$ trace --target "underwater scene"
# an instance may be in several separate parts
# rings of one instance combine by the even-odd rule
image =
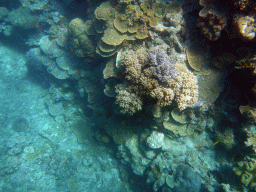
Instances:
[[[256,191],[256,22],[256,0],[250,0],[10,0],[0,0],[0,169],[0,192],[251,192]]]

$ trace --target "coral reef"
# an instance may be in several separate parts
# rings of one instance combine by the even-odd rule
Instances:
[[[256,7],[256,5],[255,1],[251,0],[235,0],[234,3],[235,7],[239,8],[240,10],[246,13],[253,11],[255,11]]]
[[[192,42],[194,43],[190,43],[186,50],[186,54],[189,66],[199,74],[208,75],[212,72],[211,71],[207,65],[208,61],[209,53],[209,47],[203,42]]]
[[[179,109],[182,110],[186,108],[188,106],[193,106],[196,102],[198,98],[198,88],[196,75],[195,77],[192,72],[189,71],[186,67],[182,66],[176,65],[179,72],[177,76],[167,82],[170,88],[171,87],[172,88],[175,94],[175,100],[177,103]]]
[[[200,191],[202,179],[210,182],[206,185],[213,182],[205,172],[205,170],[213,170],[217,168],[217,164],[213,164],[206,161],[211,161],[209,157],[206,157],[209,150],[202,142],[197,142],[205,151],[198,152],[192,141],[185,137],[181,137],[177,139],[171,139],[164,134],[158,131],[151,131],[146,129],[140,135],[135,135],[127,140],[127,141],[118,147],[118,152],[119,154],[125,162],[130,162],[133,172],[137,175],[141,175],[147,178],[147,183],[153,183],[153,189],[156,190],[163,186],[163,188],[167,187],[167,191],[169,190],[181,191],[185,188],[188,191]],[[201,135],[202,140],[208,139]],[[157,153],[154,149],[158,149],[161,148]],[[170,178],[173,177],[173,180]]]
[[[223,133],[221,132],[216,132],[217,141],[221,142],[222,143],[223,143],[226,148],[227,149],[229,150],[233,148],[235,144],[233,131],[231,127],[226,127],[224,132]]]
[[[253,16],[248,16],[236,14],[236,15],[233,16],[233,21],[234,27],[237,32],[241,38],[241,39],[246,40],[253,40],[255,38],[256,28],[256,24],[255,20]]]
[[[240,38],[246,41],[255,39],[255,22],[253,14],[254,14],[256,5],[252,0],[242,0],[228,1],[220,2],[216,0],[200,0],[200,5],[204,7],[199,14],[200,18],[198,21],[198,26],[201,30],[202,34],[210,40],[215,41],[219,39],[221,34],[221,31],[225,28],[228,33],[230,38]],[[232,22],[228,22],[228,20],[232,20]]]
[[[173,179],[170,178],[171,176],[167,177],[166,180],[167,185],[175,191],[180,191],[195,192],[199,192],[201,188],[201,179],[199,175],[192,170],[189,166],[185,165],[186,166],[181,166],[177,168],[177,173],[176,171],[175,175],[172,175]]]

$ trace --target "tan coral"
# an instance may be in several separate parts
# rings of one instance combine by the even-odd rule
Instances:
[[[102,2],[100,6],[96,8],[95,13],[94,11],[96,19],[101,20],[107,21],[106,22],[108,26],[107,27],[113,26],[113,23],[115,15],[114,16],[115,12],[115,7],[114,9],[109,1],[105,2]]]
[[[187,113],[183,111],[181,111],[177,108],[175,108],[171,111],[171,115],[173,119],[177,122],[181,124],[185,124],[189,123],[189,118]]]
[[[111,58],[106,65],[105,70],[104,68],[103,73],[104,79],[106,79],[114,77],[116,78],[117,77],[117,73],[116,69],[117,71],[115,64],[115,59],[113,58]]]
[[[136,53],[132,51],[127,51],[126,54],[124,54],[120,62],[121,70],[124,69],[126,76],[125,78],[130,81],[134,82],[138,82],[139,79],[141,75],[141,64],[140,64],[138,59]]]
[[[108,81],[105,85],[104,94],[108,96],[109,97],[115,97],[116,95],[115,89],[116,83],[117,82],[113,79],[112,79],[108,80]]]
[[[170,121],[165,121],[167,122],[163,122],[163,125],[165,129],[169,130],[172,134],[170,135],[167,135],[172,138],[173,137],[183,137],[187,135],[188,135],[187,132],[187,125],[174,123]]]
[[[137,50],[136,53],[136,54],[138,61],[142,66],[142,67],[148,64],[149,64],[149,55],[146,49],[145,48],[141,48]]]
[[[109,45],[112,45],[117,46],[121,44],[124,40],[128,38],[127,34],[123,34],[119,33],[116,29],[112,28],[107,28],[104,32],[104,34],[102,38],[101,38],[103,42]]]
[[[208,56],[209,48],[205,43],[201,42],[192,42],[188,47],[186,50],[186,54],[189,65],[189,66],[200,74],[209,75],[210,71],[211,70],[206,71],[208,60]]]
[[[122,33],[126,33],[127,32],[132,33],[136,33],[138,29],[139,25],[139,23],[137,22],[132,22],[131,24],[131,20],[129,23],[129,20],[123,20],[122,18],[122,14],[121,14],[116,11],[115,14],[115,16],[114,25],[117,30]]]
[[[119,62],[119,72],[120,78],[124,78],[130,82],[129,90],[137,95],[144,97],[149,97],[156,100],[157,105],[164,106],[168,106],[172,104],[173,100],[177,102],[179,110],[183,110],[188,106],[194,105],[197,100],[198,96],[198,91],[197,78],[185,67],[177,65],[179,73],[176,77],[170,80],[167,84],[161,85],[155,77],[153,67],[148,66],[149,60],[147,51],[143,48],[136,51],[128,51],[122,54],[122,57]]]
[[[76,18],[71,21],[69,25],[68,31],[72,48],[78,57],[84,57],[88,56],[93,57],[94,55],[94,53],[95,47],[93,42],[86,33],[84,29],[84,23],[82,19]]]
[[[116,101],[115,103],[119,105],[120,109],[120,112],[124,114],[132,115],[138,111],[142,110],[142,105],[143,103],[141,98],[137,95],[128,91],[128,90],[124,85],[120,84],[116,86],[116,92],[117,96],[116,97]]]
[[[158,87],[154,89],[150,92],[150,95],[152,98],[157,100],[157,105],[161,106],[162,107],[171,105],[172,102],[174,97],[174,93],[172,89],[168,88],[160,87]]]
[[[168,81],[168,86],[173,89],[173,90],[175,94],[175,100],[177,103],[178,107],[180,110],[184,110],[187,106],[191,106],[195,104],[198,98],[198,82],[196,76],[193,75],[186,67],[178,65],[176,65],[179,72],[179,75]]]
[[[198,25],[197,25],[201,30],[202,34],[210,40],[214,41],[218,39],[219,39],[221,31],[224,29],[227,24],[227,20],[226,16],[218,11],[214,6],[209,6],[211,7],[205,7],[201,10],[199,14],[200,18],[198,21]]]
[[[162,18],[168,13],[178,13],[182,11],[181,4],[177,2],[172,2],[167,5],[162,3],[155,3],[152,5],[152,9],[156,16]]]

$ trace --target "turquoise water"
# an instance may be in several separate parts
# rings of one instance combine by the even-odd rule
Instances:
[[[230,8],[218,1],[187,1],[111,1],[103,2],[99,1],[45,0],[0,0],[0,157],[0,191],[7,192],[151,192],[188,192],[255,191],[255,129],[255,37],[255,3],[251,1],[245,2],[235,1]],[[240,30],[238,22],[247,22],[244,32]],[[215,30],[211,31],[211,23],[214,19]],[[202,9],[208,14],[205,18]],[[211,6],[215,5],[214,14]]]

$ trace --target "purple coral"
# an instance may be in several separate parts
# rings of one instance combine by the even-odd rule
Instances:
[[[161,82],[165,82],[175,77],[178,73],[178,71],[175,66],[176,62],[176,60],[174,56],[169,56],[164,49],[163,49],[159,46],[155,46],[157,47],[152,48],[149,55],[150,56],[151,64],[154,68],[154,74]]]

